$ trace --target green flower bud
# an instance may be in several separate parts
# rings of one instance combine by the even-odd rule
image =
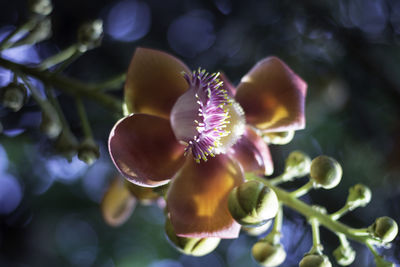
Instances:
[[[132,213],[136,205],[136,201],[135,197],[131,194],[129,190],[125,185],[121,178],[117,177],[110,185],[107,190],[101,202],[101,208],[103,217],[107,224],[114,227],[119,226],[126,222]]]
[[[290,153],[285,162],[285,172],[294,174],[299,177],[303,176],[309,173],[310,172],[311,160],[306,154],[300,151],[294,151]]]
[[[342,169],[340,164],[334,159],[325,155],[321,155],[313,159],[311,163],[310,172],[310,176],[313,181],[318,185],[326,189],[331,189],[338,185],[342,177]]]
[[[248,235],[253,236],[258,236],[262,234],[268,230],[272,224],[272,220],[269,220],[264,224],[260,226],[252,227],[242,227],[242,231],[243,229]]]
[[[282,245],[278,244],[274,245],[269,242],[265,240],[259,240],[252,248],[252,255],[255,260],[262,266],[267,267],[273,267],[278,266],[283,263],[286,257],[286,253]]]
[[[265,133],[263,134],[263,138],[265,142],[277,145],[283,145],[287,144],[292,141],[293,137],[294,137],[295,131],[287,131],[285,132],[277,132]]]
[[[82,161],[89,165],[93,164],[99,157],[100,155],[99,148],[97,144],[92,140],[94,139],[89,138],[82,142],[78,149],[78,158]]]
[[[167,217],[165,225],[165,229],[166,235],[171,244],[175,248],[182,253],[193,256],[203,256],[214,251],[219,244],[220,240],[219,238],[201,238],[181,237],[177,236],[171,222]]]
[[[260,182],[253,180],[244,183],[234,188],[230,193],[228,200],[228,208],[233,218],[239,223],[245,226],[258,226],[263,224],[275,216],[278,210],[278,200],[274,191]]]
[[[300,262],[299,265],[299,267],[332,267],[332,265],[327,256],[322,254],[306,254]]]
[[[23,84],[17,83],[13,83],[13,82],[0,89],[0,96],[1,102],[3,106],[9,108],[15,112],[19,111],[22,108],[26,101],[27,96],[27,92],[26,88]]]
[[[48,15],[52,12],[53,8],[52,4],[50,0],[29,0],[28,4],[29,6],[29,10],[33,13],[40,15],[46,16]]]
[[[386,216],[378,218],[377,218],[375,222],[368,229],[372,235],[382,240],[383,242],[388,243],[392,241],[396,236],[398,232],[398,226],[396,222],[391,218]]]
[[[80,28],[78,30],[78,37],[79,49],[82,53],[90,49],[92,49],[100,45],[101,43],[103,32],[103,24],[102,20],[96,20],[82,24]]]
[[[350,246],[344,247],[341,245],[333,251],[333,255],[335,258],[338,264],[342,266],[347,266],[353,263],[356,255],[356,253]]]
[[[347,199],[347,203],[350,207],[354,207],[353,208],[366,206],[370,201],[371,199],[371,190],[366,186],[362,184],[357,184],[352,187],[349,188],[349,195]]]

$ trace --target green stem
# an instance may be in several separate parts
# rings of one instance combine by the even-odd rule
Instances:
[[[45,85],[45,92],[48,99],[55,109],[60,120],[63,128],[63,131],[68,131],[72,134],[70,127],[65,117],[61,107],[58,101],[54,96],[54,94],[50,87],[47,85]]]
[[[260,177],[254,175],[250,175],[245,178],[251,180],[256,180],[261,182],[272,189],[276,194],[279,200],[285,205],[295,210],[307,218],[313,217],[317,219],[320,225],[322,225],[328,229],[333,232],[341,233],[351,239],[361,243],[366,244],[366,242],[371,242],[374,240],[369,235],[359,234],[356,229],[350,227],[340,222],[333,220],[329,215],[321,213],[302,201],[296,198],[290,193],[280,188],[269,183],[269,181]]]
[[[89,121],[87,116],[86,112],[82,99],[79,97],[76,98],[76,103],[78,114],[82,124],[82,128],[85,136],[86,138],[91,139],[93,136]]]
[[[310,220],[310,222],[312,230],[313,245],[311,249],[310,253],[315,253],[322,252],[322,247],[320,241],[319,220],[315,217],[311,217]]]
[[[285,182],[289,181],[296,176],[292,173],[288,172],[285,172],[280,175],[271,179],[269,179],[269,182],[274,185],[278,185]]]
[[[330,213],[330,217],[333,219],[331,220],[337,220],[339,219],[344,215],[350,210],[350,206],[346,203],[342,208],[335,212],[331,214]]]
[[[0,51],[2,51],[9,48],[13,45],[13,42],[10,42],[11,39],[20,33],[31,30],[36,24],[37,22],[38,21],[34,18],[27,21],[27,22],[21,25],[16,28],[5,37],[0,43]]]
[[[338,237],[341,244],[341,246],[345,248],[349,246],[349,243],[345,235],[341,233],[336,233]]]
[[[126,78],[126,73],[122,73],[114,77],[109,80],[100,83],[94,84],[91,85],[99,90],[104,90],[108,89],[109,90],[116,89],[120,89],[121,85],[125,82]]]
[[[283,214],[282,205],[283,204],[279,203],[278,211],[276,215],[274,220],[274,224],[272,229],[270,233],[264,238],[266,240],[272,244],[276,245],[280,244],[281,234],[282,223],[283,219]]]
[[[59,52],[54,55],[49,57],[40,63],[38,67],[36,67],[40,70],[44,70],[47,69],[69,59],[70,58],[74,56],[78,50],[77,47],[79,47],[75,44]]]
[[[122,102],[113,97],[98,91],[96,88],[87,85],[77,80],[72,78],[68,78],[64,76],[58,75],[46,70],[41,71],[36,68],[29,67],[24,65],[18,64],[0,57],[0,66],[11,70],[15,72],[23,73],[29,76],[36,78],[61,90],[64,92],[73,96],[79,96],[88,98],[101,104],[105,107],[110,109],[117,113],[122,114]]]
[[[301,187],[294,191],[290,193],[294,198],[298,198],[304,195],[310,191],[310,189],[314,188],[314,183],[311,179],[310,181]]]

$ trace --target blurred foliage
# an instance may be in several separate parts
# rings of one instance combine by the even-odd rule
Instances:
[[[284,60],[309,84],[307,100],[307,128],[296,133],[293,141],[287,146],[271,146],[277,175],[282,171],[285,157],[293,150],[303,150],[313,157],[324,154],[334,157],[342,164],[344,175],[341,184],[334,190],[313,192],[304,199],[326,206],[332,212],[344,204],[348,187],[357,183],[364,183],[372,188],[372,203],[344,217],[344,222],[358,228],[372,224],[376,217],[387,215],[400,222],[400,136],[399,132],[400,94],[400,4],[397,0],[281,1],[192,0],[188,1],[171,0],[73,1],[55,1],[52,15],[53,35],[51,39],[32,46],[15,48],[2,52],[1,56],[19,62],[36,62],[70,45],[76,38],[76,31],[81,23],[91,19],[103,18],[105,33],[102,46],[88,52],[66,69],[66,74],[86,82],[95,82],[125,71],[135,48],[139,46],[156,48],[175,54],[189,64],[190,68],[204,67],[211,71],[223,70],[234,84],[260,59],[269,55],[276,55]],[[236,240],[223,240],[216,251],[202,258],[182,256],[169,246],[163,234],[163,212],[154,205],[149,208],[138,205],[129,221],[119,228],[110,228],[102,219],[99,204],[106,187],[116,173],[105,148],[109,132],[117,118],[110,112],[90,101],[85,102],[95,139],[100,145],[100,158],[93,166],[87,166],[75,157],[70,162],[55,153],[51,142],[39,132],[40,116],[39,107],[31,100],[16,114],[0,106],[0,121],[4,131],[0,138],[0,266],[174,266],[256,266],[250,255],[250,249],[256,238],[242,235]],[[311,233],[306,223],[298,214],[287,209],[284,214],[283,240],[288,256],[283,266],[296,266],[311,243]],[[0,1],[0,36],[24,22],[27,16],[25,1]],[[58,98],[74,133],[79,137],[83,135],[77,113],[70,97],[60,94]],[[373,266],[373,257],[363,246],[353,244],[358,256],[352,266]],[[339,243],[332,233],[322,230],[321,239],[329,256]],[[394,262],[400,263],[400,238],[396,237],[391,250],[385,251],[387,257]],[[10,73],[0,67],[0,84],[7,85],[11,78]],[[300,182],[292,182],[286,189],[296,188]],[[122,90],[115,91],[115,96],[122,97]]]

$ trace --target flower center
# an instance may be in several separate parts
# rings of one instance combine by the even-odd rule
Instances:
[[[243,109],[241,107],[224,88],[223,83],[219,78],[219,73],[208,74],[205,70],[198,69],[191,74],[183,73],[184,77],[189,85],[189,90],[182,95],[176,102],[171,112],[171,123],[174,133],[178,140],[187,145],[186,149],[186,153],[191,152],[198,163],[202,158],[205,162],[208,156],[213,156],[220,153],[226,153],[227,149],[237,142],[244,132],[245,121]]]

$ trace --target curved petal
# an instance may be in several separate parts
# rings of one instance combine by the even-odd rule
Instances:
[[[136,184],[143,186],[152,187],[164,184],[177,172],[184,162],[184,157],[183,155],[185,147],[177,142],[171,128],[169,121],[159,117],[143,114],[135,114],[124,118],[117,122],[110,134],[109,141],[109,151],[112,159],[117,168],[127,179]]]
[[[135,52],[129,67],[125,87],[125,102],[130,113],[144,113],[158,116],[168,118],[171,109],[177,98],[189,87],[181,72],[191,73],[190,69],[182,62],[173,56],[163,52],[151,49],[143,48],[137,48]]]
[[[225,73],[221,72],[220,75],[220,80],[224,81],[223,82],[223,86],[227,91],[229,94],[229,95],[233,97],[236,93],[236,90],[235,85],[234,87]]]
[[[189,155],[183,167],[174,178],[167,195],[167,208],[175,231],[178,236],[191,237],[205,237],[236,238],[240,230],[240,225],[234,221],[229,212],[227,203],[229,194],[232,189],[243,182],[243,172],[239,165],[224,155],[219,155],[199,164]]]
[[[260,62],[250,70],[250,72],[243,77],[238,87],[235,98],[241,105],[245,111],[247,122],[262,130],[275,131],[283,131],[301,129],[305,127],[304,108],[307,84],[284,63],[279,59],[275,57],[268,57]]]
[[[232,148],[230,153],[235,159],[239,161],[243,168],[245,172],[253,172],[259,175],[271,175],[273,172],[273,164],[271,156],[269,149],[267,145],[264,141],[254,130],[249,127],[246,127],[246,131],[244,135]]]

